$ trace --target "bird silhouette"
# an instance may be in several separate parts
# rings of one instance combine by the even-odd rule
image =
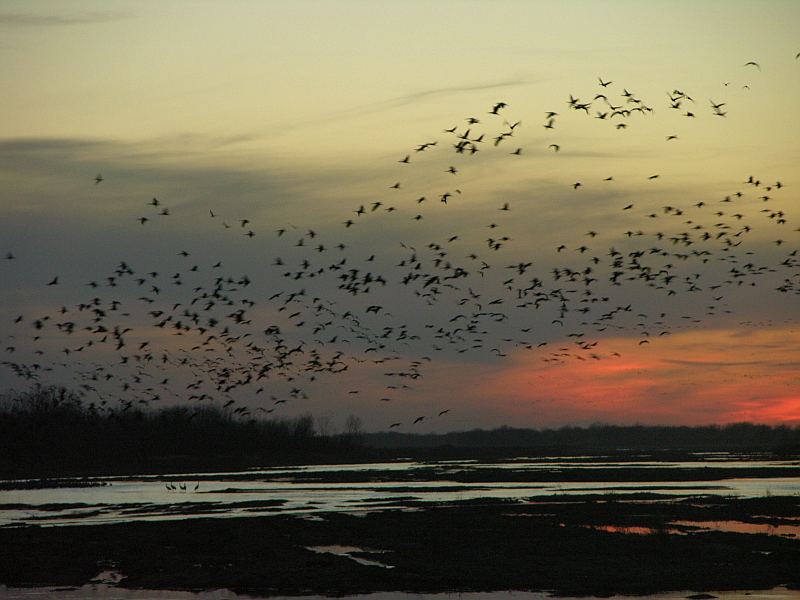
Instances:
[[[384,401],[386,411],[400,405],[412,387],[424,388],[427,364],[464,355],[465,359],[502,361],[528,350],[546,366],[581,360],[611,360],[614,336],[626,337],[644,354],[673,333],[717,322],[748,287],[784,298],[798,293],[794,215],[774,174],[731,174],[730,189],[673,196],[668,207],[645,193],[614,204],[608,193],[624,194],[625,181],[661,180],[647,188],[655,191],[674,180],[665,165],[658,175],[634,166],[616,184],[569,193],[584,186],[574,178],[602,177],[568,169],[581,150],[581,137],[570,134],[569,152],[553,157],[553,191],[545,186],[526,196],[504,189],[488,199],[477,198],[478,181],[487,170],[536,177],[535,148],[523,144],[525,114],[512,114],[520,104],[499,102],[489,112],[502,118],[448,115],[448,122],[468,123],[433,133],[454,143],[441,144],[427,135],[415,144],[387,159],[391,186],[379,182],[347,206],[316,212],[303,205],[305,221],[281,225],[256,212],[233,217],[196,205],[176,203],[173,216],[156,196],[148,203],[156,209],[140,217],[144,202],[124,214],[118,226],[141,241],[142,254],[124,264],[87,274],[90,283],[64,295],[49,309],[7,320],[17,338],[2,337],[13,373],[34,382],[55,366],[78,384],[121,398],[121,410],[134,411],[141,404],[168,397],[189,406],[212,401],[238,422],[303,409],[303,402],[326,378],[374,377],[393,392],[347,396],[355,402]],[[612,144],[621,144],[629,135],[612,133],[629,127],[634,137],[643,118],[655,120],[652,128],[641,131],[641,139],[672,153],[691,149],[700,137],[689,134],[704,116],[687,93],[676,89],[653,101],[599,78],[585,82],[591,103],[571,94],[562,115],[536,107],[549,137],[583,127]],[[732,90],[725,102],[710,101],[712,117],[748,109]],[[176,236],[185,219],[207,227],[194,239]],[[661,136],[677,129],[682,143],[664,148]],[[573,215],[569,223],[543,220],[551,212]],[[616,206],[618,219],[596,220],[595,215]],[[25,253],[19,261],[1,264],[12,273],[25,265]],[[720,131],[728,131],[737,120],[713,120]],[[520,234],[531,221],[546,233]],[[537,152],[560,151],[559,143],[543,144]],[[687,316],[674,312],[682,302],[692,307]],[[409,423],[407,415],[388,427]],[[66,291],[63,285],[46,295]]]

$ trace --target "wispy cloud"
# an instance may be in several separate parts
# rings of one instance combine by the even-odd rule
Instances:
[[[0,26],[21,27],[41,27],[64,26],[104,23],[125,19],[130,17],[128,13],[100,11],[102,12],[91,12],[66,15],[50,15],[31,13],[22,13],[0,12]]]
[[[700,360],[662,359],[666,363],[695,367],[732,367],[757,366],[766,364],[770,361],[765,360],[763,361],[722,361]]]
[[[376,104],[380,105],[397,106],[410,103],[425,98],[450,94],[492,90],[521,86],[531,82],[524,80],[505,80],[487,84],[480,84],[449,86],[422,90],[382,101]]]
[[[343,119],[358,118],[412,104],[416,102],[433,98],[471,92],[510,88],[526,85],[535,82],[521,79],[509,79],[486,84],[470,84],[447,86],[420,90],[406,94],[363,104],[344,110],[336,111],[323,115],[317,118],[280,127],[270,127],[270,133],[292,131]]]

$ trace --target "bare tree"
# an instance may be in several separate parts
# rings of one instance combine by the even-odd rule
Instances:
[[[319,436],[324,437],[331,437],[336,433],[334,424],[329,416],[321,416],[315,418],[316,424],[316,430]]]
[[[363,440],[364,431],[363,430],[363,423],[360,417],[353,415],[349,415],[345,421],[344,430],[344,436],[347,441],[352,444],[360,444]]]

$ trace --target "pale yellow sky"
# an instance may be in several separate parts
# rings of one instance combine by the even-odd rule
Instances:
[[[0,10],[4,49],[0,80],[7,91],[0,136],[89,137],[142,140],[174,135],[248,136],[267,155],[323,158],[335,149],[357,155],[394,150],[446,120],[498,98],[508,98],[520,119],[537,122],[545,106],[562,107],[568,90],[593,89],[597,75],[627,83],[640,94],[660,103],[667,88],[696,89],[701,104],[711,95],[740,97],[743,83],[758,85],[756,102],[769,98],[770,106],[748,130],[750,136],[769,128],[780,153],[799,131],[786,120],[800,92],[794,55],[800,50],[794,26],[800,19],[800,6],[795,2],[387,2],[60,2],[6,1]],[[453,90],[505,83],[512,85],[460,95]],[[741,66],[751,59],[763,65],[762,74]]]

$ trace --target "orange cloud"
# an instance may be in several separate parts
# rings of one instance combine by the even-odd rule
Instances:
[[[560,362],[544,362],[551,355],[545,350],[513,352],[510,366],[498,369],[483,380],[471,394],[481,397],[499,413],[507,415],[507,421],[531,426],[599,422],[620,423],[701,424],[749,421],[767,423],[800,424],[800,332],[791,329],[735,330],[684,331],[640,346],[638,338],[604,339],[595,350],[598,358],[576,353]]]

